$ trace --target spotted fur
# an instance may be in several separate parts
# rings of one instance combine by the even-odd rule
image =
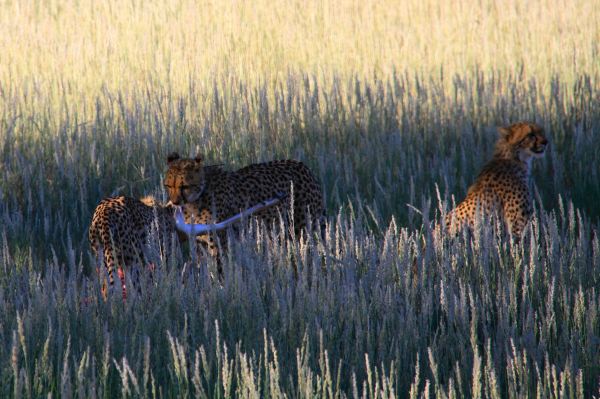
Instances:
[[[320,184],[308,167],[301,162],[293,160],[284,160],[253,164],[234,171],[227,171],[218,166],[204,167],[201,156],[194,159],[180,158],[178,154],[174,153],[168,157],[168,167],[164,183],[172,205],[184,205],[184,214],[186,222],[207,223],[222,221],[258,203],[277,196],[282,193],[287,194],[286,199],[279,205],[258,212],[253,216],[265,222],[268,227],[281,216],[288,216],[293,201],[293,228],[298,233],[310,223],[316,228],[324,226],[324,201]],[[214,257],[219,253],[214,233],[198,236],[198,240]],[[226,232],[220,232],[216,234],[223,244]]]
[[[117,265],[122,280],[125,278],[121,268],[137,265],[147,266],[146,249],[150,232],[157,232],[161,251],[165,255],[171,253],[172,235],[175,231],[174,208],[170,206],[164,206],[156,203],[153,198],[148,197],[141,200],[129,197],[121,196],[103,199],[95,209],[89,231],[89,239],[93,254],[97,258],[103,253],[103,263],[108,273],[110,286],[114,284],[114,270]],[[127,295],[123,284],[123,297]]]
[[[500,134],[492,160],[485,165],[473,184],[469,188],[466,198],[453,210],[447,215],[446,222],[447,229],[454,233],[464,225],[473,226],[477,213],[487,216],[497,215],[503,220],[511,233],[516,236],[520,236],[533,211],[532,198],[529,180],[532,160],[542,156],[548,143],[542,127],[534,123],[521,122],[505,127],[498,128]]]

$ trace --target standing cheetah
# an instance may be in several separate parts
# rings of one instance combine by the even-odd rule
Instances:
[[[172,235],[176,232],[174,214],[175,207],[157,204],[150,196],[141,200],[129,197],[120,196],[103,199],[95,209],[89,231],[89,239],[92,250],[97,259],[102,251],[104,265],[108,273],[110,286],[114,285],[114,270],[116,265],[122,283],[123,299],[127,296],[123,266],[147,266],[147,252],[150,232],[156,232],[159,243],[159,248],[164,256],[168,256],[172,249]],[[107,295],[105,283],[102,285],[102,294],[106,300]]]
[[[176,152],[168,156],[168,167],[164,182],[170,201],[174,205],[183,205],[184,216],[187,224],[194,218],[195,223],[205,224],[228,219],[251,206],[273,198],[285,197],[278,205],[264,209],[253,215],[265,222],[267,226],[278,220],[280,215],[285,217],[292,211],[293,219],[289,220],[297,234],[310,223],[317,228],[323,228],[325,211],[323,195],[319,182],[306,165],[298,161],[284,160],[253,164],[235,171],[226,171],[217,166],[205,167],[200,156],[192,159],[180,157]],[[205,246],[210,254],[217,257],[218,249],[214,234],[202,234],[197,237],[198,242]],[[224,243],[226,231],[216,234]]]
[[[476,216],[479,212],[487,216],[497,214],[503,219],[510,233],[517,237],[520,236],[533,211],[532,198],[529,181],[532,159],[542,157],[548,143],[542,127],[534,123],[524,122],[519,122],[506,127],[498,128],[500,134],[492,160],[485,165],[473,184],[469,188],[466,198],[453,210],[448,214],[445,221],[446,227],[451,233],[456,233],[463,224],[473,226]]]

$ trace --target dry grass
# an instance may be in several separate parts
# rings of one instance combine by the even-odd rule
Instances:
[[[480,1],[330,2],[56,1],[0,1],[0,363],[0,396],[157,397],[473,397],[600,397],[599,241],[600,121],[600,9],[590,1]],[[222,287],[207,277],[215,262],[191,260],[187,253],[168,262],[157,258],[156,280],[144,281],[141,296],[134,290],[125,305],[116,294],[106,303],[97,300],[99,289],[85,233],[98,200],[113,193],[165,196],[160,187],[166,154],[174,150],[187,155],[202,151],[209,161],[234,167],[261,160],[291,157],[307,162],[323,182],[330,217],[327,239],[288,240],[251,229],[232,241]],[[486,223],[475,237],[443,238],[430,228],[464,192],[492,150],[495,126],[522,119],[533,119],[544,125],[552,142],[545,159],[535,163],[536,217],[521,242],[508,242]]]
[[[584,0],[567,1],[541,0],[528,1],[464,0],[449,2],[427,1],[252,1],[111,1],[71,0],[39,2],[2,1],[0,19],[0,82],[19,93],[27,88],[44,94],[90,101],[104,88],[114,91],[144,90],[148,87],[164,86],[175,95],[186,92],[190,83],[205,85],[233,76],[249,84],[285,82],[289,73],[306,73],[326,84],[334,75],[344,79],[354,76],[388,78],[396,71],[431,76],[471,75],[479,71],[518,74],[525,81],[534,78],[545,88],[556,75],[569,85],[584,72],[594,77],[599,73],[600,14],[592,2]]]

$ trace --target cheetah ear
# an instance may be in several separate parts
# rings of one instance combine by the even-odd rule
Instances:
[[[511,127],[498,127],[497,129],[499,134],[501,138],[505,138],[505,139],[511,136],[512,132],[513,131],[509,128]]]
[[[167,156],[167,163],[170,164],[175,161],[179,159],[180,159],[180,155],[176,152],[173,152]]]
[[[202,155],[198,154],[194,159],[194,160],[197,164],[201,164],[203,162],[203,158]]]

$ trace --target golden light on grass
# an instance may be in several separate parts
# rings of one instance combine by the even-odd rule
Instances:
[[[92,95],[103,88],[125,90],[161,84],[175,91],[187,90],[189,82],[210,82],[229,75],[251,82],[284,81],[289,72],[308,73],[322,79],[353,76],[369,77],[376,73],[382,80],[395,71],[437,76],[442,69],[447,77],[480,71],[523,74],[524,78],[534,77],[544,85],[557,74],[566,82],[583,72],[597,77],[599,70],[600,12],[593,2],[585,0],[566,1],[544,0],[527,1],[461,0],[457,1],[417,0],[395,1],[287,1],[283,0],[231,1],[82,1],[5,2],[0,3],[0,83],[9,87]]]

